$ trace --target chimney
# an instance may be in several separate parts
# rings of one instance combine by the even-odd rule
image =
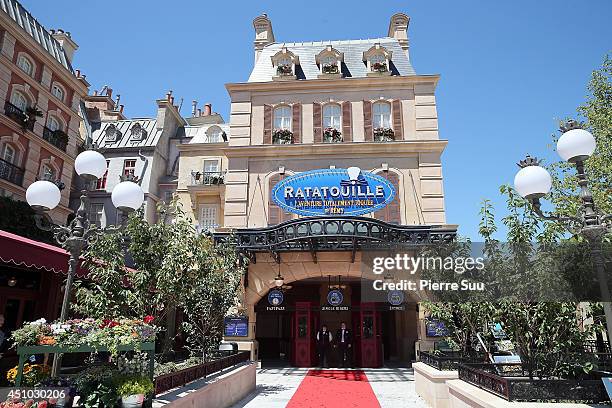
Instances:
[[[397,39],[399,44],[404,51],[408,57],[409,43],[407,33],[407,31],[410,19],[406,14],[402,13],[396,13],[391,17],[388,32],[388,37]]]
[[[198,108],[197,111],[196,117],[200,117],[202,114],[202,110]]]
[[[72,40],[70,32],[65,32],[61,29],[56,30],[49,30],[54,39],[57,40],[60,45],[63,49],[66,55],[67,60],[71,63],[73,58],[74,52],[78,49],[78,45]]]
[[[211,103],[205,103],[203,111],[202,116],[210,116],[212,112],[212,107]]]
[[[255,39],[254,43],[255,57],[255,61],[256,63],[264,47],[275,42],[274,34],[273,33],[272,24],[266,13],[264,13],[253,20],[253,24],[255,31]]]
[[[109,87],[105,87],[106,95],[107,96],[110,98],[112,98],[113,89]]]
[[[191,110],[192,117],[194,117],[196,116],[197,108],[197,100],[193,100],[192,103],[192,112]]]

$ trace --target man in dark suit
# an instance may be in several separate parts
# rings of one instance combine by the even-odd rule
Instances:
[[[319,352],[319,367],[327,367],[327,355],[329,347],[333,339],[331,332],[329,332],[325,323],[317,333],[316,335],[318,354]]]
[[[352,337],[351,332],[347,329],[345,321],[341,323],[341,328],[337,330],[336,335],[336,342],[339,350],[340,358],[342,363],[342,367],[348,367],[351,365],[352,343]]]

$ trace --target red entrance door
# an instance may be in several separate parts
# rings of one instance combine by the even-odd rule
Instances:
[[[381,333],[380,312],[376,311],[374,303],[362,303],[359,315],[359,342],[358,353],[360,354],[359,361],[361,367],[374,368],[382,366]]]
[[[294,331],[293,335],[294,339],[294,364],[298,367],[309,367],[313,366],[314,350],[314,341],[313,316],[311,310],[311,302],[296,302],[296,308],[293,327]]]

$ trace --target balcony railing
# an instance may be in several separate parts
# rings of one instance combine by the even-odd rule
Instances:
[[[47,141],[55,146],[61,150],[66,151],[68,141],[68,137],[66,133],[60,130],[51,130],[45,126],[43,129],[43,139]]]
[[[192,176],[192,185],[201,185],[210,186],[219,185],[223,185],[226,172],[225,171],[213,172],[193,172],[193,170],[191,174]]]
[[[22,186],[24,174],[24,170],[18,167],[7,161],[0,159],[0,178],[8,181],[19,186]]]
[[[7,100],[5,103],[5,114],[24,128],[28,130],[33,131],[35,120],[29,120],[25,112],[18,107],[14,105]]]

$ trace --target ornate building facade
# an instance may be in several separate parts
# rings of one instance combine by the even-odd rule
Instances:
[[[36,180],[45,177],[55,180],[64,187],[59,206],[50,214],[56,222],[64,223],[71,212],[69,202],[73,173],[74,160],[83,141],[80,131],[81,122],[82,98],[87,94],[89,85],[84,76],[72,68],[72,58],[78,47],[69,33],[62,30],[47,30],[16,0],[8,0],[0,3],[0,96],[5,103],[0,115],[0,193],[24,201],[26,188]]]
[[[387,344],[377,343],[372,350],[381,349],[379,362],[368,362],[361,365],[377,365],[385,359],[412,359],[419,342],[425,341],[423,317],[416,302],[408,304],[405,313],[379,315],[375,306],[360,304],[358,284],[361,278],[360,238],[340,242],[338,228],[361,226],[371,232],[375,223],[385,230],[419,228],[429,231],[454,231],[454,227],[446,224],[441,156],[448,142],[439,137],[435,91],[439,75],[417,75],[410,61],[408,31],[409,17],[399,12],[391,18],[386,36],[368,40],[285,43],[276,41],[270,19],[265,15],[255,18],[254,66],[247,82],[226,84],[231,100],[231,113],[226,142],[207,144],[197,140],[179,145],[180,159],[177,193],[185,208],[190,209],[201,228],[237,233],[240,248],[252,259],[245,279],[244,312],[248,317],[248,331],[244,337],[227,336],[226,340],[237,341],[241,349],[251,350],[254,358],[289,358],[294,365],[308,365],[309,360],[298,360],[313,350],[296,345],[296,339],[325,321],[334,330],[341,320],[352,323],[357,334],[365,330],[365,317],[378,328],[370,330],[395,339]],[[394,187],[396,195],[390,204],[363,217],[331,217],[321,220],[296,215],[277,205],[271,198],[275,185],[288,177],[317,169],[345,169],[351,167],[381,177]],[[323,314],[326,293],[332,287],[342,287],[349,309],[337,314]],[[283,313],[269,312],[266,305],[270,291],[284,288],[289,304]],[[213,162],[215,171],[223,172],[223,183],[200,183],[192,177],[197,171],[206,174]],[[334,234],[327,229],[330,224],[336,225]],[[329,245],[332,234],[337,245]]]

